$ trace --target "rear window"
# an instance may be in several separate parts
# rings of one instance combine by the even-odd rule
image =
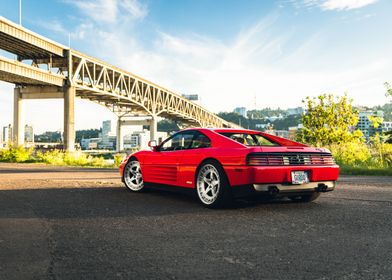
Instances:
[[[222,132],[224,133],[220,133],[220,134],[238,142],[247,146],[279,146],[278,144],[258,134],[238,133]]]

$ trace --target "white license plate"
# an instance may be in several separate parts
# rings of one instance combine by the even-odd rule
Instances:
[[[292,184],[301,184],[308,183],[309,181],[308,173],[305,171],[292,171],[291,174]]]

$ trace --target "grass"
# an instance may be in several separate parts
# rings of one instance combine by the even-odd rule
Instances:
[[[357,175],[376,176],[392,176],[392,168],[382,168],[362,167],[361,167],[341,166],[340,169],[340,174],[343,175]]]
[[[118,167],[121,162],[123,155],[117,154],[113,156],[114,164],[108,163],[103,156],[93,156],[79,151],[73,153],[56,150],[47,151],[43,152],[39,151],[34,151],[31,147],[30,149],[26,149],[21,146],[17,147],[10,146],[9,148],[4,149],[0,150],[0,162],[27,163],[41,163],[59,166],[69,166],[88,167],[109,168]]]

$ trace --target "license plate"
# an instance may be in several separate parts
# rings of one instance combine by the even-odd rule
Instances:
[[[309,181],[308,173],[305,171],[293,171],[291,172],[292,184],[301,184],[308,183]]]

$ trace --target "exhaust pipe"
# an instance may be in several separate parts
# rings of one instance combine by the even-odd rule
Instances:
[[[322,183],[320,183],[319,185],[318,183],[317,191],[320,192],[327,192],[328,186],[326,184]]]
[[[278,195],[279,191],[279,189],[275,186],[269,186],[268,189],[268,194],[272,197],[276,197]]]

